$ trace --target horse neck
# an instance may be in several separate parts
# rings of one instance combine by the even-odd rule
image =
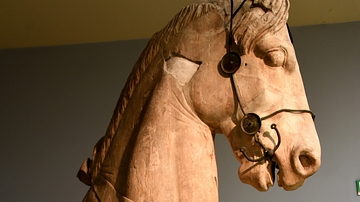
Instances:
[[[152,198],[156,201],[166,197],[172,198],[177,197],[182,200],[197,200],[202,197],[212,197],[212,199],[206,198],[206,201],[217,201],[217,175],[213,136],[208,126],[199,119],[187,103],[182,87],[172,76],[161,71],[157,85],[142,85],[134,95],[125,112],[124,117],[109,149],[110,156],[105,158],[102,168],[103,176],[115,187],[117,192],[135,201]],[[199,187],[200,183],[203,190],[194,192],[193,187]],[[142,105],[136,107],[136,102]],[[142,97],[147,97],[144,101]]]

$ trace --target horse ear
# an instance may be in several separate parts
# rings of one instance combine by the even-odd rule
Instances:
[[[241,57],[235,52],[229,52],[225,54],[220,62],[221,71],[226,75],[230,75],[229,76],[235,73],[239,68],[241,64]]]

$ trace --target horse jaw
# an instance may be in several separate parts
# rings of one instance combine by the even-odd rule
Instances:
[[[274,180],[273,182],[274,176],[272,170],[272,166],[273,162],[269,162],[267,161],[263,163],[256,163],[244,162],[247,161],[245,158],[238,170],[238,176],[239,178],[243,183],[251,185],[259,191],[263,192],[268,191],[270,187],[274,185]]]
[[[262,148],[253,141],[253,137],[242,133],[238,126],[237,126],[229,120],[222,122],[221,127],[231,146],[233,150],[234,155],[241,165],[238,170],[238,177],[243,183],[251,185],[259,191],[264,192],[274,185],[274,177],[275,179],[274,170],[274,163],[271,161],[261,161],[256,163],[248,161],[240,150],[241,147],[249,148],[248,154],[253,158],[257,159],[263,156]]]

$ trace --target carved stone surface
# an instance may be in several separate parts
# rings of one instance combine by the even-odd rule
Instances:
[[[294,49],[290,40],[286,24],[289,6],[288,0],[247,0],[237,13],[231,12],[231,4],[227,1],[196,3],[183,8],[169,23],[164,29],[154,35],[136,63],[121,94],[105,136],[99,140],[94,149],[92,160],[86,160],[78,173],[78,178],[91,187],[83,201],[209,201],[218,201],[217,173],[214,146],[214,134],[225,134],[235,155],[241,164],[238,173],[240,180],[253,186],[260,191],[266,191],[272,186],[276,174],[279,186],[287,190],[296,189],[304,183],[305,179],[315,173],[320,165],[320,145],[306,97]],[[241,58],[240,67],[232,74],[226,74],[221,70],[222,58],[226,53],[233,53]],[[258,126],[262,126],[249,134],[243,129]],[[244,115],[254,114],[259,118],[243,120]],[[233,7],[233,11],[240,7],[241,1],[235,1]],[[280,169],[275,175],[275,164]],[[228,64],[232,65],[237,63],[231,60]]]

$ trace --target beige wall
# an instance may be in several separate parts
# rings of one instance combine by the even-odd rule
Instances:
[[[12,0],[0,0],[0,49],[76,44],[147,38],[149,38],[157,31],[164,27],[166,24],[182,7],[195,1],[196,0],[163,0],[141,1],[123,1],[119,0],[97,1],[83,1],[63,0],[59,1],[39,0],[35,1]],[[336,23],[341,22],[360,21],[360,1],[356,0],[290,0],[291,6],[290,10],[289,25],[293,26]]]

